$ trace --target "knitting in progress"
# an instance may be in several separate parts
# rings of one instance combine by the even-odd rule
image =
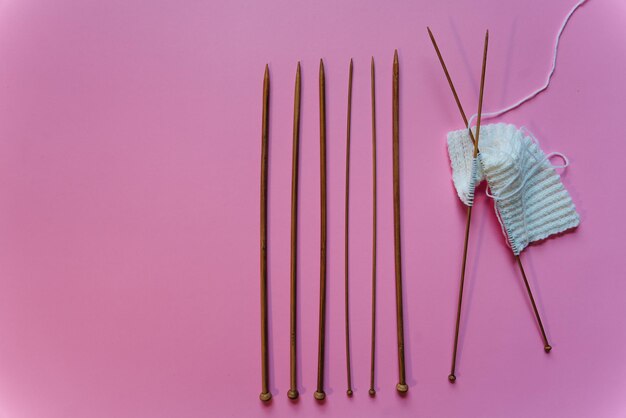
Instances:
[[[456,363],[472,213],[476,186],[485,179],[487,183],[486,195],[494,200],[495,213],[509,246],[514,254],[542,336],[545,352],[549,354],[552,350],[519,254],[531,243],[578,226],[580,219],[570,196],[565,189],[555,168],[563,168],[569,165],[568,160],[560,153],[544,154],[534,137],[526,134],[524,128],[519,129],[513,125],[503,124],[480,125],[482,120],[498,117],[532,100],[548,89],[552,77],[555,71],[559,44],[563,31],[573,14],[587,0],[578,0],[565,17],[558,32],[553,52],[552,65],[544,85],[506,108],[492,112],[482,113],[484,85],[489,32],[486,33],[477,113],[468,120],[439,47],[431,30],[426,28],[464,124],[464,129],[448,133],[447,141],[454,185],[460,199],[467,207],[467,212],[459,288],[454,341],[451,368],[447,379],[452,383],[456,382]],[[550,158],[559,156],[565,163],[561,166],[551,166]],[[475,118],[477,123],[473,128]]]
[[[514,254],[518,255],[529,244],[578,226],[580,220],[570,196],[564,187],[554,168],[565,168],[568,164],[567,159],[560,153],[545,155],[531,136],[525,135],[523,130],[507,124],[495,124],[482,126],[480,152],[475,159],[473,155],[473,143],[468,131],[478,114],[474,114],[467,123],[467,129],[449,132],[448,137],[448,149],[452,167],[453,180],[458,196],[465,205],[469,206],[473,205],[475,187],[486,178],[491,197],[495,200],[495,211],[503,231]],[[554,47],[551,67],[544,85],[518,101],[503,109],[483,114],[484,119],[495,118],[521,106],[548,89],[556,67],[559,44],[563,32],[573,14],[587,0],[579,0],[570,10],[564,19],[558,31]],[[553,156],[560,156],[566,163],[562,166],[552,166],[548,160]]]
[[[509,244],[514,254],[518,255],[529,244],[578,226],[580,219],[570,196],[564,187],[555,168],[567,166],[567,160],[560,153],[544,154],[532,137],[525,134],[523,129],[517,129],[514,125],[499,123],[481,127],[480,152],[475,160],[472,155],[473,145],[466,129],[448,133],[448,147],[453,173],[453,181],[458,194],[463,203],[469,206],[473,204],[474,189],[482,180],[486,180],[492,197],[495,202],[495,210]],[[549,159],[554,156],[559,156],[565,160],[566,164],[562,166],[552,166]]]

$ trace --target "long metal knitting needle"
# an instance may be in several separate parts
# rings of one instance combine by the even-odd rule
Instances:
[[[262,391],[260,395],[260,399],[265,402],[269,401],[272,396],[269,390],[269,363],[268,340],[268,317],[267,294],[267,206],[268,184],[267,180],[268,176],[268,142],[269,120],[269,102],[270,86],[269,69],[267,64],[265,68],[263,87],[262,133],[261,170],[260,203],[260,284],[261,306],[261,343],[262,365]]]
[[[371,340],[371,363],[369,396],[375,396],[375,344],[376,322],[376,294],[377,236],[377,195],[376,144],[376,126],[375,103],[375,72],[374,59],[372,56],[371,63],[371,95],[372,117],[372,180],[373,194],[372,198],[373,206],[372,245],[372,317]]]
[[[345,243],[344,254],[345,276],[345,326],[347,381],[347,396],[353,396],[351,377],[350,335],[349,318],[349,186],[350,164],[350,148],[351,126],[352,94],[353,72],[353,61],[351,58],[349,69],[347,120],[346,155],[345,194],[345,218],[344,227]]]
[[[548,354],[552,348],[549,343],[538,311],[529,285],[526,276],[520,257],[516,255],[516,260],[524,280],[527,292],[531,301],[536,318],[539,325],[544,343],[544,349]],[[445,74],[453,94],[463,120],[465,126],[468,126],[468,121],[460,102],[444,61],[430,28],[428,28],[428,32],[436,52]],[[470,128],[468,130],[470,137],[475,144],[476,142]]]
[[[448,377],[449,381],[453,383],[456,381],[455,371],[461,312],[467,257],[468,245],[472,211],[472,206],[468,206],[467,211],[466,225],[462,265],[456,321],[452,363],[451,367],[451,371]],[[476,158],[478,154],[478,143],[479,139],[482,110],[482,105],[484,89],[484,83],[486,68],[486,64],[488,45],[488,30],[485,37],[479,97],[479,104],[477,125],[476,132],[476,138],[474,139],[470,129],[468,129],[471,137],[474,143],[473,157]],[[467,119],[463,110],[448,72],[433,35],[428,27],[429,34],[443,68],[465,124],[467,127]]]
[[[325,98],[325,78],[323,61],[320,59],[319,78],[319,101],[320,123],[320,160],[321,224],[320,257],[320,296],[319,315],[318,360],[317,389],[314,394],[315,399],[320,400],[325,400],[324,383],[325,333],[326,299],[326,259],[327,225],[326,158],[326,121]]]
[[[293,137],[292,152],[292,168],[291,233],[291,251],[290,278],[291,282],[290,293],[290,389],[287,394],[289,399],[297,399],[299,395],[297,387],[297,254],[298,184],[300,120],[301,75],[300,62],[298,62],[295,82],[294,103]]]
[[[395,267],[396,301],[397,331],[398,359],[399,363],[399,381],[396,387],[397,391],[401,393],[406,393],[409,388],[406,382],[405,368],[404,339],[403,309],[402,292],[401,251],[400,218],[400,189],[399,178],[400,174],[399,167],[399,63],[397,49],[394,53],[393,69],[392,92],[392,113],[393,121],[392,125],[393,165],[393,196],[394,218],[394,233]]]

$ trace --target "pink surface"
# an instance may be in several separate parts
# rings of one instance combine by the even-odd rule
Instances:
[[[460,127],[460,119],[424,27],[434,30],[468,113],[476,109],[483,32],[491,29],[485,108],[494,111],[544,83],[557,27],[574,1],[518,1],[320,2],[80,1],[5,0],[0,6],[0,417],[266,417],[270,416],[579,417],[622,417],[626,415],[626,327],[623,198],[624,112],[626,108],[626,4],[617,0],[590,0],[573,18],[564,35],[553,87],[533,102],[499,120],[528,126],[547,151],[561,150],[573,163],[562,177],[583,218],[579,230],[528,249],[522,254],[554,351],[546,356],[518,270],[505,243],[490,202],[480,193],[473,224],[456,386],[448,383],[465,211],[453,191],[445,145],[446,132]],[[266,61],[271,68],[270,239],[271,405],[260,403],[260,367],[258,233],[261,81]],[[293,81],[297,59],[303,67],[300,227],[300,401],[287,401],[289,365],[289,223]],[[399,49],[401,72],[401,167],[405,308],[409,394],[403,399],[396,394],[397,371],[393,270],[391,168],[391,65],[394,47]],[[319,262],[319,170],[317,70],[320,57],[325,59],[327,76],[329,167],[329,272],[327,403],[313,401],[316,371]],[[379,292],[377,397],[368,398],[371,218],[369,56],[376,57],[379,137]],[[350,56],[355,60],[350,253],[354,399],[346,399],[343,324],[343,196],[347,73]]]

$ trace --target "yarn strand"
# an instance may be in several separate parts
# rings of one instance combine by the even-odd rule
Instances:
[[[553,75],[555,71],[556,67],[558,51],[561,36],[570,19],[576,10],[588,0],[579,0],[572,8],[566,16],[558,31],[553,52],[552,65],[544,85],[529,94],[525,97],[505,108],[497,111],[491,112],[483,113],[481,117],[483,120],[492,119],[519,107],[523,104],[531,100],[544,91],[548,89]],[[468,122],[468,128],[471,127],[473,120],[477,117],[477,113],[471,116]]]

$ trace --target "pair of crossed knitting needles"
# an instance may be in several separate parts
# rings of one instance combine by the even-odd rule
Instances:
[[[297,290],[297,216],[301,78],[300,63],[298,63],[295,82],[292,161],[291,241],[290,298],[290,389],[287,394],[290,399],[297,399],[299,395],[297,388],[297,321],[296,316]],[[266,65],[263,86],[262,146],[261,159],[261,310],[262,391],[259,398],[263,401],[269,401],[272,395],[269,390],[269,367],[267,297],[267,187],[269,112],[269,96],[270,90],[269,69]],[[405,378],[401,267],[400,256],[399,154],[399,67],[397,51],[395,51],[393,64],[392,99],[393,127],[392,131],[393,161],[394,240],[396,273],[396,306],[398,339],[399,381],[396,387],[401,394],[409,390]],[[325,399],[324,384],[326,289],[326,234],[327,230],[326,215],[326,132],[325,77],[323,61],[320,59],[319,82],[321,214],[319,338],[317,388],[313,396],[320,401]],[[375,332],[376,310],[376,257],[377,219],[376,152],[375,81],[374,60],[372,56],[371,65],[372,145],[373,216],[372,231],[372,318],[370,384],[369,395],[375,396]],[[353,63],[350,59],[348,89],[345,195],[345,311],[346,353],[348,396],[352,396],[349,326],[348,238],[350,149]]]
[[[486,31],[484,43],[484,48],[481,75],[476,131],[475,138],[471,129],[468,125],[468,121],[449,73],[433,34],[429,27],[427,28],[431,40],[459,110],[464,123],[468,130],[469,135],[474,145],[473,152],[473,158],[477,158],[479,150],[478,143],[480,135],[480,131],[484,89],[489,33],[490,32]],[[453,384],[456,380],[455,370],[456,366],[457,350],[461,313],[467,256],[472,210],[472,205],[467,207],[467,215],[460,283],[456,321],[453,354],[450,374],[448,378]],[[521,260],[519,255],[516,255],[516,260],[521,272],[543,339],[545,352],[549,353],[552,348],[549,343],[525,273]]]

